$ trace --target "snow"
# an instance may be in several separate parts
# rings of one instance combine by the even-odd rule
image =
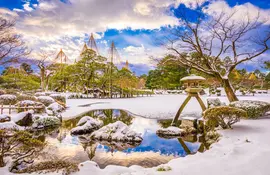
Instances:
[[[12,116],[11,120],[15,122],[16,123],[21,120],[28,114],[30,114],[28,113],[34,114],[34,111],[32,110],[28,110],[30,111],[21,112],[14,116]]]
[[[191,74],[193,75],[187,76],[185,77],[180,80],[181,81],[194,80],[202,81],[206,80],[204,77],[198,76]]]
[[[138,142],[142,141],[142,137],[139,134],[132,130],[125,124],[121,121],[117,121],[117,122],[109,124],[105,126],[104,126],[98,130],[93,132],[91,135],[91,139],[92,138],[100,140],[104,140],[123,141],[133,141]]]
[[[11,100],[16,100],[17,96],[16,98],[16,95],[6,94],[2,95],[0,95],[0,99]]]
[[[79,165],[80,171],[72,174],[73,175],[85,175],[90,173],[97,175],[109,175],[113,174],[124,175],[154,175],[158,174],[171,175],[193,175],[197,174],[204,175],[243,175],[268,175],[270,171],[269,161],[270,163],[270,141],[269,137],[270,129],[270,116],[263,116],[265,117],[255,120],[242,120],[234,125],[232,130],[220,130],[218,131],[221,135],[220,141],[213,144],[211,149],[203,153],[198,153],[194,155],[181,158],[173,159],[162,167],[170,167],[171,171],[161,172],[157,171],[158,167],[150,168],[143,168],[139,166],[123,167],[110,165],[103,169],[100,169],[95,162],[89,161],[84,162]],[[71,118],[89,110],[107,108],[115,108],[128,110],[136,114],[151,118],[172,118],[185,98],[185,95],[159,95],[151,97],[145,97],[126,99],[83,99],[79,100],[71,99],[66,101],[71,108],[64,113],[65,118]],[[239,100],[256,100],[270,102],[270,94],[256,95],[254,96],[239,96]],[[192,112],[201,113],[199,104],[195,101],[191,101],[187,106],[184,111],[185,114]],[[5,167],[0,169],[0,175],[16,175],[7,171],[9,168]],[[220,97],[221,102],[226,102],[228,105],[228,100],[224,95]],[[46,175],[61,175],[61,172],[55,172],[53,173],[49,173]],[[80,105],[84,105],[86,104],[94,104],[87,107],[77,107]],[[208,96],[203,96],[202,98],[205,103]],[[33,175],[37,175],[39,173],[32,173]],[[105,102],[96,104],[98,102]]]
[[[170,136],[181,136],[184,132],[184,130],[177,127],[169,126],[171,127],[165,128],[161,128],[157,130],[157,134],[159,135]]]
[[[52,127],[58,125],[60,125],[61,124],[60,119],[54,116],[43,115],[39,115],[35,114],[33,118],[34,119],[34,123],[32,125],[33,128],[38,129],[42,129],[46,127]]]
[[[9,121],[9,122],[0,123],[0,129],[10,129],[23,130],[23,127],[22,127],[18,125],[13,121]]]
[[[49,105],[55,102],[55,101],[52,97],[48,96],[39,96],[38,98],[38,102],[39,100],[40,102],[46,104],[44,105]]]
[[[57,114],[65,110],[65,108],[61,105],[56,102],[55,102],[51,104],[46,108],[49,110],[50,110],[55,114]]]
[[[95,130],[100,128],[103,124],[103,122],[99,120],[97,120],[91,117],[87,116],[86,116],[82,118],[81,118],[77,124],[77,127],[73,128],[71,131],[72,134],[84,134],[93,132]]]

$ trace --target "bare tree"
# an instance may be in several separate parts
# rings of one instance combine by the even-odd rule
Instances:
[[[270,46],[270,26],[261,20],[259,12],[255,18],[251,18],[249,14],[242,14],[244,18],[240,21],[236,19],[236,11],[228,13],[224,12],[217,13],[213,15],[206,15],[202,9],[197,9],[196,14],[192,12],[192,18],[190,19],[191,14],[187,16],[186,9],[182,8],[176,11],[176,15],[179,17],[181,25],[177,28],[173,28],[169,30],[169,34],[166,38],[166,47],[171,53],[169,61],[173,61],[178,64],[194,69],[216,78],[222,83],[229,101],[237,101],[238,99],[235,94],[228,76],[236,67],[238,65],[242,63],[253,59],[268,51]]]
[[[48,90],[49,78],[52,74],[53,72],[49,70],[48,71],[48,67],[52,64],[51,57],[55,54],[51,52],[49,52],[41,51],[38,55],[39,58],[36,60],[36,64],[37,64],[40,70],[40,74],[41,86],[42,91]]]
[[[27,50],[27,48],[22,40],[22,39],[21,35],[17,34],[14,27],[15,25],[15,21],[13,20],[11,21],[6,19],[2,17],[0,17],[0,65],[7,64],[5,63],[17,62],[19,58],[27,56],[27,55],[31,52]]]

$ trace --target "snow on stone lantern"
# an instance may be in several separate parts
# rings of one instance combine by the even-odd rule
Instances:
[[[186,87],[185,91],[189,94],[188,95],[184,102],[182,104],[177,112],[177,113],[172,122],[172,125],[175,125],[180,115],[187,104],[191,98],[191,97],[195,97],[199,103],[203,111],[207,109],[206,108],[201,98],[200,97],[199,93],[204,89],[200,87],[200,83],[204,82],[206,79],[203,77],[194,75],[190,75],[190,76],[185,77],[180,80],[182,82],[183,82]]]

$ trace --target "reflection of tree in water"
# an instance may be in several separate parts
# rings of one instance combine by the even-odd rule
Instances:
[[[161,127],[166,128],[170,126],[171,126],[172,120],[173,119],[164,119],[162,120],[158,120],[158,123]],[[181,122],[181,120],[179,120],[176,122],[176,126],[180,126]]]
[[[89,160],[92,160],[95,156],[96,149],[98,144],[94,141],[90,139],[89,135],[83,135],[78,137],[81,144],[85,152],[87,153]]]

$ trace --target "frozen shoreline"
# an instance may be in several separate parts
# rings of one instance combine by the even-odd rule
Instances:
[[[270,116],[265,117],[257,120],[242,120],[238,123],[234,125],[232,130],[221,130],[218,132],[222,135],[219,142],[212,145],[212,148],[204,153],[199,153],[182,158],[173,159],[164,167],[168,166],[172,169],[170,171],[162,172],[157,171],[158,167],[150,168],[144,168],[137,166],[126,167],[112,166],[114,165],[108,166],[104,169],[97,167],[95,162],[88,161],[83,163],[83,166],[79,165],[80,171],[73,175],[83,175],[91,173],[97,175],[110,175],[114,174],[129,175],[154,175],[158,174],[175,175],[193,175],[197,174],[206,175],[214,175],[218,174],[225,175],[268,175],[270,171],[269,161],[270,163],[270,141],[269,137],[270,131]],[[150,118],[172,118],[186,96],[184,95],[159,95],[151,97],[142,97],[126,99],[94,99],[72,100],[67,100],[67,104],[71,107],[67,111],[62,114],[64,119],[68,119],[87,111],[97,109],[111,108],[124,109],[136,114],[139,115]],[[257,100],[270,102],[270,94],[266,95],[246,96],[239,96],[239,100]],[[184,114],[195,113],[201,114],[199,104],[193,99],[184,112]],[[4,168],[0,168],[0,174],[6,175],[13,174],[8,172],[7,166]],[[78,105],[90,104],[91,103],[96,103],[87,107],[78,107]],[[220,97],[222,102],[228,103],[226,97]],[[205,103],[208,96],[203,96],[202,98]],[[62,174],[54,172],[48,174],[51,175]],[[98,102],[106,102],[104,103],[97,103]]]

